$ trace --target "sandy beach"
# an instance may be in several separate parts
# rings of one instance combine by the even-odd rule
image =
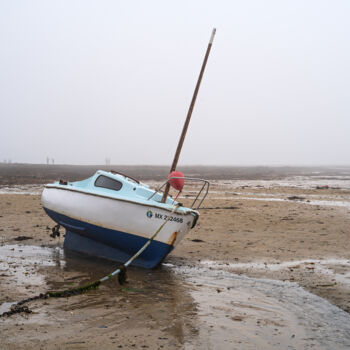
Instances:
[[[128,284],[119,286],[116,280],[110,281],[95,291],[69,298],[41,300],[30,303],[31,314],[21,314],[0,320],[0,340],[3,349],[113,349],[120,348],[179,349],[215,348],[222,349],[288,348],[323,348],[344,349],[350,346],[349,331],[345,324],[350,318],[350,176],[347,169],[322,169],[326,173],[314,175],[315,169],[293,169],[283,172],[272,169],[260,172],[258,168],[244,176],[244,169],[230,169],[226,171],[217,167],[210,170],[212,181],[209,197],[204,203],[198,224],[166,259],[163,265],[155,270],[128,269]],[[48,290],[68,288],[99,278],[115,269],[114,263],[63,251],[63,237],[53,239],[49,235],[54,224],[45,214],[40,203],[41,181],[29,182],[28,177],[35,176],[46,180],[60,172],[57,168],[52,174],[44,171],[22,178],[8,170],[1,172],[0,197],[0,302],[3,309],[11,303]],[[160,178],[149,173],[144,181],[151,184]],[[338,322],[344,326],[336,335],[331,328]],[[318,329],[323,334],[334,334],[319,340],[315,335]],[[86,174],[84,170],[80,173],[71,172],[70,180]],[[309,318],[310,330],[303,324],[302,317]],[[305,298],[297,304],[297,295]],[[323,319],[329,313],[334,316]],[[314,337],[307,335],[313,331]]]
[[[0,149],[0,350],[164,350],[350,350],[350,117],[349,80],[350,38],[350,1],[224,1],[217,4],[210,1],[72,1],[2,1],[0,5],[0,106],[1,126]]]

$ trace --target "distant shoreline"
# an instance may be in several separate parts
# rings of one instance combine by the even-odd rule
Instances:
[[[118,171],[144,181],[147,180],[161,180],[166,179],[169,171],[169,166],[121,165],[60,165],[5,163],[0,163],[0,185],[27,184],[41,184],[54,181],[61,179],[71,181],[81,180],[90,176],[100,169]],[[196,166],[179,166],[178,170],[183,172],[187,176],[203,178],[210,180],[267,180],[282,179],[293,176],[345,176],[350,178],[350,166],[246,166],[212,166],[198,165]]]

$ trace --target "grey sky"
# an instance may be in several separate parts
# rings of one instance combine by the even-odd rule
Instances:
[[[100,164],[109,156],[114,164],[170,164],[177,144],[212,28],[218,29],[180,160],[181,164],[249,165],[254,164],[349,164],[350,136],[350,68],[350,1],[260,1],[71,1],[0,1],[0,161],[10,158],[14,161],[44,163],[47,155],[55,159],[56,163]]]

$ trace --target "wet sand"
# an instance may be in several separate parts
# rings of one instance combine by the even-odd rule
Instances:
[[[350,346],[350,230],[350,189],[338,178],[344,175],[330,172],[328,180],[322,178],[320,184],[337,180],[340,185],[327,189],[315,189],[315,183],[300,187],[296,178],[279,186],[284,176],[274,177],[274,184],[264,175],[262,184],[242,179],[214,181],[197,226],[168,257],[161,267],[151,271],[133,268],[128,271],[129,283],[120,287],[116,281],[110,281],[96,290],[80,296],[46,301],[39,300],[29,304],[34,313],[0,320],[0,341],[5,349],[93,349],[97,347],[108,349],[123,348],[178,349],[206,349],[305,348],[344,349]],[[36,187],[25,194],[16,194],[8,190],[0,195],[0,304],[12,302],[49,290],[67,288],[99,278],[113,270],[116,264],[101,260],[62,251],[63,238],[53,240],[49,235],[53,223],[42,211],[39,194],[40,188]]]

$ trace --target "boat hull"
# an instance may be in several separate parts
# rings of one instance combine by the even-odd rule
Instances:
[[[48,187],[44,189],[42,196],[42,203],[45,211],[52,219],[66,229],[64,248],[115,261],[125,262],[142,247],[161,225],[169,214],[169,210],[148,205],[88,194],[83,192]],[[152,268],[159,264],[190,229],[197,218],[189,213],[172,214],[172,220],[168,222],[146,250],[134,261],[132,265],[148,268]]]
[[[64,248],[82,253],[120,262],[125,262],[145,244],[148,239],[138,236],[119,231],[113,230],[98,226],[74,219],[45,208],[46,213],[55,221],[66,228],[66,232],[64,244]],[[153,241],[150,245],[133,263],[132,265],[147,268],[152,268],[159,264],[172,250],[174,246],[157,241]]]

